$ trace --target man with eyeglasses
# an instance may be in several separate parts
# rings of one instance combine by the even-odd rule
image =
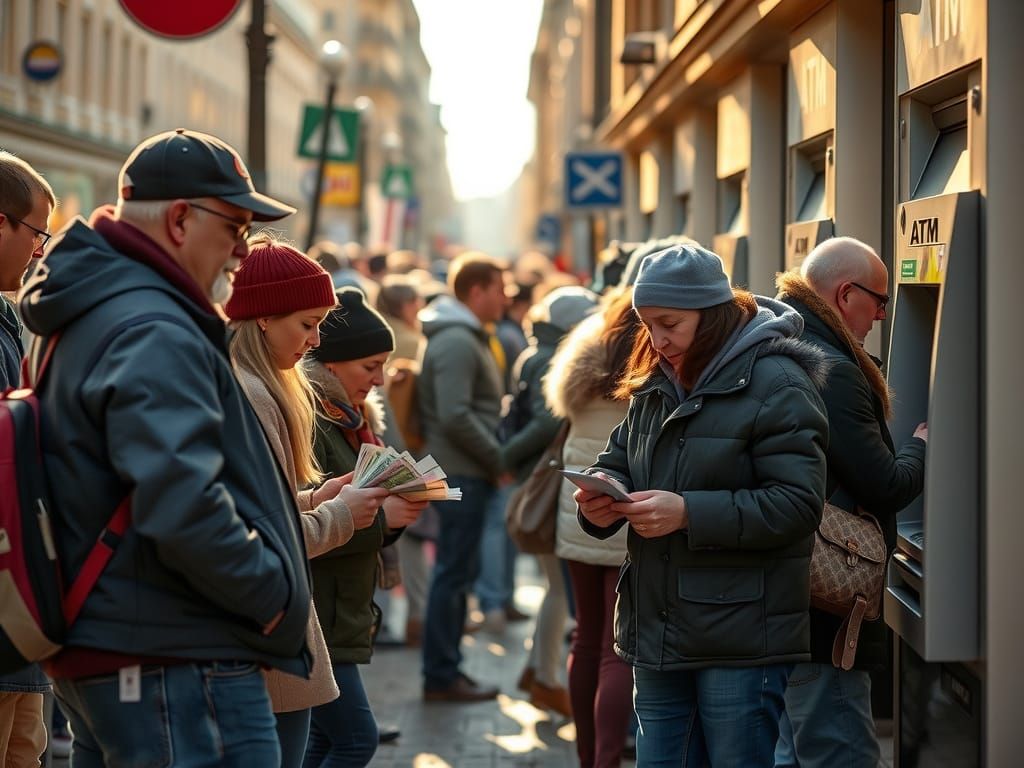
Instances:
[[[48,182],[25,161],[5,151],[0,151],[0,293],[16,292],[20,287],[26,267],[33,257],[41,255],[43,246],[48,238],[47,224],[55,204],[55,196]],[[50,689],[49,681],[37,665],[0,677],[0,766],[37,765],[46,745],[46,732],[43,720],[43,694]],[[24,352],[21,340],[21,325],[14,307],[6,297],[0,294],[0,391],[19,386],[21,360]]]
[[[822,394],[829,421],[826,492],[831,503],[847,511],[863,510],[875,516],[881,524],[890,552],[896,544],[896,514],[919,495],[923,488],[927,425],[922,423],[897,452],[886,424],[893,405],[878,362],[862,346],[874,323],[884,319],[889,300],[887,268],[871,247],[853,237],[834,237],[818,245],[804,260],[799,271],[778,276],[779,298],[797,310],[804,319],[803,340],[821,347],[832,367]],[[862,623],[853,668],[847,671],[832,666],[832,647],[842,619],[812,607],[810,614],[812,663],[795,665],[785,695],[786,703],[775,758],[776,768],[795,766],[809,768],[843,766],[874,768],[879,762],[880,750],[872,719],[870,672],[888,670],[888,631],[883,621]]]
[[[233,270],[248,254],[246,238],[253,221],[275,221],[295,210],[256,191],[237,151],[215,137],[179,128],[144,140],[120,169],[118,204],[73,221],[58,234],[19,297],[24,322],[38,337],[29,355],[34,364],[51,338],[61,334],[51,361],[51,375],[40,394],[42,447],[50,488],[55,543],[66,579],[74,578],[98,537],[117,547],[71,629],[64,649],[45,665],[74,733],[73,764],[271,766],[281,762],[275,724],[261,669],[271,667],[307,677],[311,659],[305,638],[310,601],[308,570],[294,497],[236,380],[228,354],[225,324],[215,305],[228,301]],[[130,500],[130,523],[122,537],[103,530],[123,500]]]

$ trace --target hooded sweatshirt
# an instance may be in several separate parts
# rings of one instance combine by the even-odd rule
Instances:
[[[44,338],[62,330],[41,397],[42,449],[50,487],[56,549],[64,573],[73,578],[121,499],[131,496],[131,523],[70,631],[67,646],[129,657],[252,661],[307,676],[310,660],[304,637],[310,604],[309,575],[293,495],[266,442],[258,420],[236,380],[227,354],[224,325],[195,283],[165,251],[141,231],[102,212],[89,224],[79,218],[66,228],[21,293],[21,311],[27,327]],[[284,616],[271,633],[262,631],[281,610]],[[94,659],[86,673],[100,674]]]
[[[427,342],[417,386],[417,399],[426,448],[449,475],[495,479],[503,470],[503,452],[496,435],[504,392],[502,377],[488,344],[488,335],[478,319],[464,304],[449,296],[442,296],[420,312],[419,316]]]

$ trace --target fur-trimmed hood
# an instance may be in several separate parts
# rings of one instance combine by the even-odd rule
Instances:
[[[771,355],[783,355],[791,358],[806,372],[812,383],[819,392],[823,391],[826,385],[831,365],[823,351],[813,343],[793,338],[780,338],[763,345],[758,351],[758,357],[763,357]]]
[[[865,377],[871,389],[881,401],[887,418],[891,416],[891,393],[878,365],[850,333],[841,317],[814,290],[804,278],[793,272],[777,274],[776,283],[779,292],[778,299],[784,302],[795,301],[804,306],[806,310],[820,320],[834,336],[833,341],[838,349],[854,359]]]
[[[303,361],[304,369],[307,376],[314,389],[319,395],[352,407],[351,400],[341,383],[327,368],[323,363],[307,357]],[[382,435],[385,430],[384,408],[383,397],[377,388],[373,388],[365,400],[365,412],[370,420],[370,429],[376,435]],[[317,408],[318,415],[324,416],[323,409]]]
[[[606,347],[600,337],[603,327],[603,315],[595,314],[585,319],[563,339],[551,361],[549,369],[544,379],[544,393],[549,407],[554,415],[560,418],[571,418],[595,398],[604,398],[614,386]]]

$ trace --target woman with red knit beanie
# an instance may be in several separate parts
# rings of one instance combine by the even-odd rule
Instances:
[[[331,277],[319,265],[294,248],[261,234],[250,241],[250,253],[234,276],[232,296],[224,308],[234,330],[229,351],[238,378],[263,427],[268,443],[295,493],[308,557],[320,555],[351,540],[355,531],[373,523],[379,507],[388,494],[384,489],[357,489],[347,484],[351,475],[329,480],[314,490],[296,490],[320,482],[322,476],[313,454],[314,398],[302,367],[297,365],[307,351],[319,345],[319,326],[335,303]],[[276,718],[284,768],[300,768],[309,729],[311,708],[334,700],[339,696],[325,642],[315,610],[311,605],[306,641],[314,659],[310,680],[276,671],[264,673]]]

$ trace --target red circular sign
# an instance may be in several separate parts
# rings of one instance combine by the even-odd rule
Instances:
[[[160,36],[181,39],[193,38],[212,32],[228,21],[241,4],[243,0],[175,0],[175,2],[153,2],[153,0],[118,0],[121,6],[130,18],[147,31]]]

